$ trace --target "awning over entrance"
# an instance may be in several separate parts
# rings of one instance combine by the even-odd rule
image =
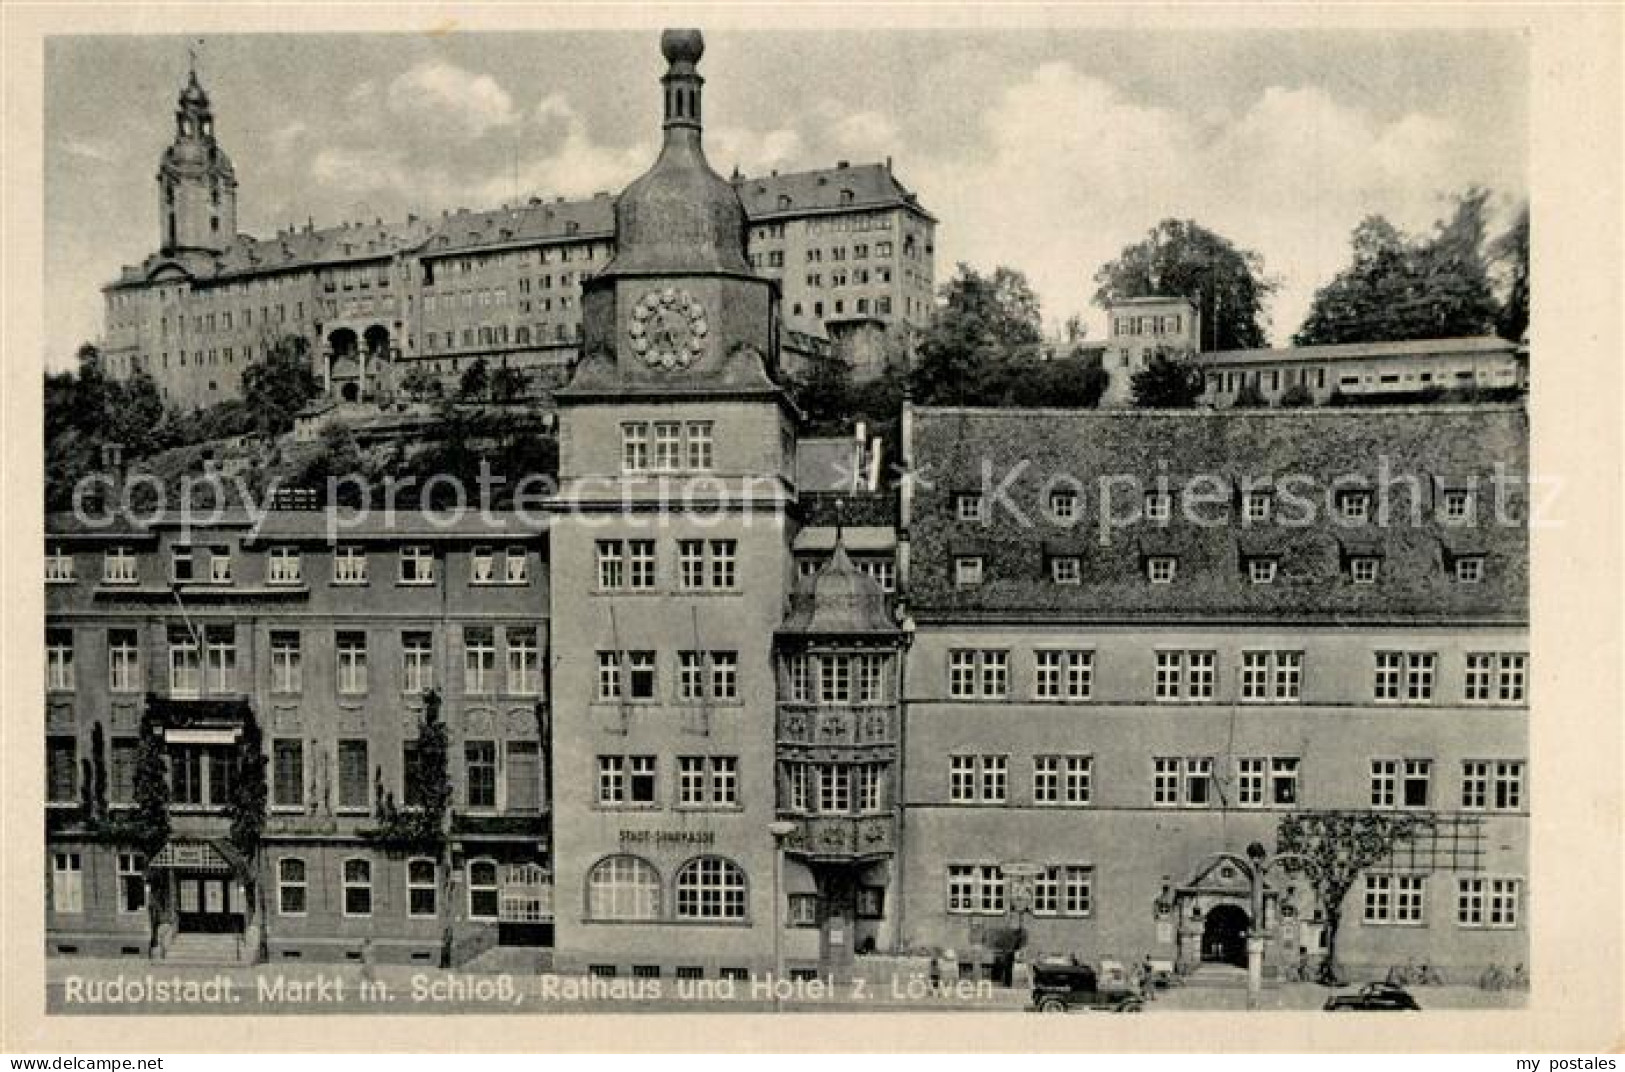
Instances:
[[[237,742],[240,730],[234,728],[168,728],[164,730],[164,740],[170,744],[197,745],[232,745]]]
[[[233,873],[235,869],[224,853],[213,843],[205,841],[170,841],[151,862],[151,867],[226,874]]]

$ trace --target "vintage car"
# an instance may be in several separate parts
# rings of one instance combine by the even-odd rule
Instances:
[[[1366,985],[1356,992],[1334,995],[1328,999],[1324,1006],[1324,1011],[1351,1011],[1362,1010],[1385,1011],[1410,1011],[1419,1010],[1420,1006],[1406,989],[1398,984],[1383,982],[1374,982]]]
[[[1140,1012],[1145,1002],[1139,991],[1124,981],[1121,973],[1099,973],[1092,965],[1056,958],[1041,958],[1034,963],[1032,971],[1033,983],[1032,1002],[1028,1009],[1043,1012],[1067,1012],[1076,1009],[1103,1009],[1116,1012]]]

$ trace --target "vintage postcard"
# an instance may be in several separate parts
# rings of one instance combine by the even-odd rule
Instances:
[[[4,1051],[461,1048],[1609,1050],[1620,1045],[1618,9],[872,8],[195,8],[10,8],[6,21],[8,450]],[[241,1036],[238,1024],[266,1016],[307,1026]]]

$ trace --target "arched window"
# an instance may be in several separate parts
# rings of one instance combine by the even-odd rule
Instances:
[[[467,866],[468,914],[471,919],[496,919],[499,914],[500,903],[496,862],[488,859],[470,860]]]
[[[681,919],[731,920],[746,918],[746,879],[743,870],[731,861],[720,857],[699,857],[690,861],[678,872],[676,884],[676,916]]]
[[[643,858],[627,855],[617,855],[603,858],[590,871],[587,885],[588,901],[587,906],[588,918],[596,920],[650,920],[659,918],[661,906],[661,881],[658,871]]]
[[[306,913],[307,899],[307,874],[305,860],[295,857],[287,857],[278,860],[278,912],[283,915],[302,915]]]

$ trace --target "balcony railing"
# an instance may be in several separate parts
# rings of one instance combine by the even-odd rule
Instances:
[[[788,837],[785,844],[788,852],[820,859],[857,859],[890,854],[895,851],[895,819],[891,814],[848,817],[844,816],[817,816],[798,819],[798,829]]]
[[[813,746],[861,746],[893,744],[896,739],[896,707],[892,704],[840,705],[820,705],[800,703],[780,703],[778,710],[778,740],[780,744],[793,744]]]

